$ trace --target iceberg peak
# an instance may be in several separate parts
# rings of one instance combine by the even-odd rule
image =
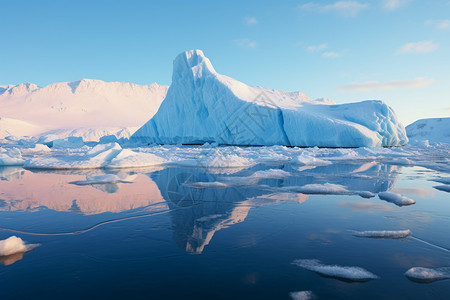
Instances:
[[[173,81],[175,81],[181,77],[192,74],[193,78],[199,78],[205,75],[210,74],[216,74],[216,72],[210,61],[204,54],[202,50],[190,50],[182,53],[177,56],[174,61],[173,66]]]

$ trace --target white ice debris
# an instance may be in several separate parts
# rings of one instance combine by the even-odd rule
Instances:
[[[389,192],[380,192],[378,195],[381,200],[384,200],[395,204],[398,206],[405,206],[415,204],[416,202],[412,199],[400,194]]]
[[[22,157],[22,153],[21,152],[18,148],[14,148],[6,149],[0,148],[0,166],[12,166],[23,165],[25,161]]]
[[[323,183],[325,184],[308,184],[303,186],[290,188],[294,191],[305,194],[326,194],[343,195],[352,194],[345,186],[337,184],[327,183]]]
[[[322,159],[317,158],[312,156],[306,155],[300,155],[291,160],[291,164],[292,163],[300,165],[305,165],[310,166],[308,165],[317,166],[324,166],[332,164],[332,162]]]
[[[373,238],[388,239],[400,239],[405,238],[411,235],[411,231],[409,230],[399,230],[397,231],[353,231],[353,235],[357,237]]]
[[[417,267],[414,267],[405,272],[406,277],[413,281],[419,282],[426,283],[437,281],[439,280],[450,279],[450,267],[432,268]]]
[[[363,282],[379,278],[376,275],[360,267],[350,266],[328,265],[322,264],[319,260],[315,259],[299,259],[294,261],[293,260],[293,264],[303,268],[317,273],[324,276],[331,277],[343,280]]]
[[[74,181],[70,182],[71,184],[80,185],[102,184],[115,183],[130,183],[130,181],[126,181],[121,179],[118,175],[112,174],[103,174],[105,175],[89,176],[85,179],[87,180]]]
[[[443,191],[448,192],[450,193],[450,185],[448,184],[444,185],[434,186],[432,186],[436,189]]]
[[[292,300],[310,300],[315,298],[315,296],[312,291],[299,291],[295,292],[292,292],[289,294]]]
[[[144,143],[173,144],[195,144],[214,143],[232,145],[267,145],[342,147],[386,146],[396,146],[406,144],[408,140],[404,128],[398,121],[394,111],[382,101],[365,101],[356,103],[337,105],[324,104],[324,102],[311,100],[308,96],[300,92],[291,93],[259,87],[253,87],[216,72],[209,59],[205,57],[201,50],[191,50],[177,56],[173,65],[172,83],[157,113],[131,137],[131,141]]]
[[[21,238],[14,236],[12,236],[4,240],[0,240],[0,256],[6,256],[11,255],[17,253],[22,253],[30,251],[39,246],[39,244],[26,244]]]

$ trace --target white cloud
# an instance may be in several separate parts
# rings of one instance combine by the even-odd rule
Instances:
[[[383,0],[383,8],[389,11],[393,11],[398,9],[406,5],[411,1],[409,0]]]
[[[322,54],[322,57],[325,58],[337,58],[341,56],[341,54],[336,52],[330,51],[328,52],[326,52]]]
[[[340,92],[361,92],[379,90],[387,90],[407,88],[416,88],[428,86],[434,82],[434,78],[421,77],[410,80],[397,80],[385,82],[372,81],[362,82],[356,82],[345,85],[341,85],[336,89]]]
[[[247,38],[240,38],[242,39],[238,39],[234,40],[235,44],[240,47],[246,49],[253,49],[257,47],[257,42],[249,39]]]
[[[340,1],[330,4],[320,4],[312,2],[307,3],[300,6],[301,9],[314,11],[325,12],[336,12],[342,15],[352,17],[357,15],[361,11],[368,8],[370,6],[365,3],[361,3],[357,1]]]
[[[421,53],[420,54],[433,52],[439,48],[439,44],[437,44],[431,41],[422,41],[418,42],[414,42],[408,43],[399,48],[396,53],[398,54],[419,53]]]
[[[426,26],[432,26],[436,28],[441,30],[445,30],[450,29],[450,20],[446,19],[448,20],[427,20],[425,23]]]
[[[437,24],[437,28],[440,29],[449,29],[450,27],[450,20],[441,20],[443,21],[439,21]]]
[[[313,52],[318,52],[322,51],[328,47],[328,45],[326,44],[321,44],[319,45],[311,45],[306,48],[308,50],[306,51]]]
[[[248,17],[244,18],[244,23],[247,25],[254,25],[258,24],[258,20],[254,17]]]

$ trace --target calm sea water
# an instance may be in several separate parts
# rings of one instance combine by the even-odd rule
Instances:
[[[0,240],[16,235],[29,243],[42,244],[31,252],[0,258],[0,299],[81,299],[89,298],[138,299],[289,299],[289,292],[310,290],[320,299],[450,299],[450,279],[426,284],[411,281],[403,275],[411,267],[450,267],[450,194],[433,188],[437,183],[429,180],[446,174],[418,167],[402,167],[373,162],[330,164],[310,169],[288,164],[258,165],[252,168],[227,170],[173,167],[122,171],[115,173],[131,183],[112,183],[79,186],[70,183],[90,176],[101,175],[104,171],[60,171],[36,172],[12,167],[0,169]],[[351,191],[368,191],[376,193],[388,190],[405,195],[417,201],[415,205],[399,207],[376,197],[368,199],[355,195],[308,195],[292,192],[290,187],[325,183],[339,184]],[[296,259],[318,259],[325,264],[362,267],[377,275],[378,279],[366,282],[350,282],[323,276],[291,264]],[[359,238],[352,235],[351,230],[403,230],[410,229],[413,236],[400,240]],[[281,179],[247,180],[255,171],[282,169],[292,175]],[[195,188],[194,182],[228,182],[228,187]]]

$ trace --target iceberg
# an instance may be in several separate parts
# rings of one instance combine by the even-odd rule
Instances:
[[[201,50],[191,50],[178,55],[174,61],[172,83],[165,98],[156,114],[130,137],[131,142],[146,144],[196,144],[215,143],[223,145],[267,145],[338,147],[354,147],[399,146],[407,143],[408,139],[403,125],[398,122],[395,112],[382,101],[372,100],[355,103],[336,105],[328,101],[312,100],[306,95],[300,92],[286,92],[260,87],[253,87],[216,72],[211,63]]]
[[[440,280],[450,279],[450,267],[432,268],[418,267],[414,267],[409,269],[409,270],[405,272],[405,276],[410,280],[422,283],[428,283]]]
[[[415,204],[415,200],[412,199],[400,194],[389,192],[380,192],[378,195],[381,200],[384,200],[393,203],[398,206],[404,206],[411,205]]]
[[[406,127],[407,136],[414,144],[419,143],[422,141],[426,141],[434,143],[446,143],[450,144],[450,135],[449,131],[450,125],[450,117],[446,118],[436,118],[422,119],[418,120],[411,124]]]
[[[23,253],[28,252],[39,246],[39,244],[26,244],[21,238],[14,236],[12,236],[4,240],[0,240],[0,256],[7,256],[12,255],[18,253]]]

